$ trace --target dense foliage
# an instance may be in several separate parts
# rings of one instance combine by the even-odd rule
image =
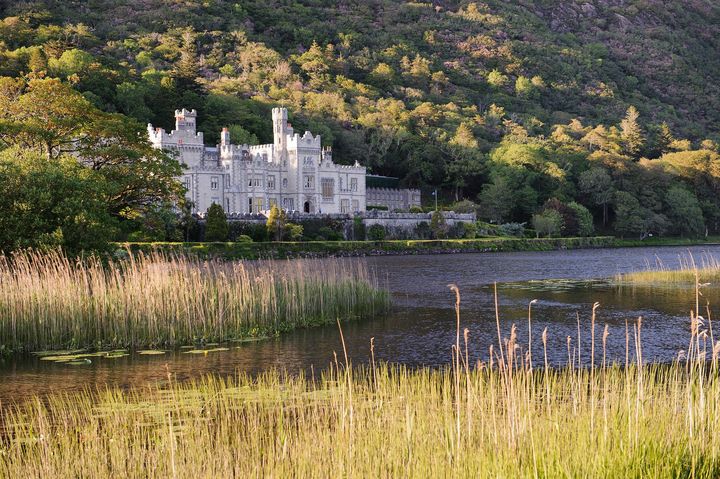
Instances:
[[[147,0],[19,1],[0,11],[0,75],[30,82],[51,76],[69,84],[98,110],[170,128],[175,107],[196,108],[207,139],[214,142],[221,127],[229,126],[233,142],[270,142],[269,109],[280,103],[290,108],[295,129],[307,128],[321,134],[325,144],[334,146],[336,161],[366,165],[374,173],[400,177],[406,186],[439,187],[446,201],[468,198],[479,203],[481,218],[495,222],[529,222],[552,199],[589,207],[599,229],[628,235],[667,234],[695,235],[720,231],[718,131],[720,123],[720,59],[720,6],[709,0],[663,2],[656,0],[566,2],[557,0],[506,2],[437,1],[432,3],[379,0],[359,2],[303,1]],[[693,218],[690,226],[677,221],[688,213]]]

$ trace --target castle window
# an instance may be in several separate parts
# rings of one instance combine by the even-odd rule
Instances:
[[[359,201],[357,200],[352,200],[352,210],[355,212],[359,211]]]
[[[334,196],[334,180],[330,178],[321,178],[321,191],[323,200],[332,200]]]
[[[283,178],[282,183],[283,188],[287,188],[288,186],[288,180],[287,178]]]
[[[190,177],[186,177],[183,177],[183,184],[185,188],[185,189],[189,191],[191,186],[191,181]]]
[[[253,211],[255,213],[260,213],[263,209],[263,198],[256,198],[258,197],[254,198]]]
[[[340,212],[343,213],[349,213],[350,211],[350,200],[346,199],[341,199],[340,206]]]
[[[292,198],[283,198],[282,203],[283,209],[288,210],[294,210],[294,199]]]
[[[268,209],[272,209],[275,206],[277,206],[277,199],[272,197],[268,199]]]
[[[211,203],[214,204],[220,204],[220,199],[217,197],[212,197],[211,199]]]
[[[313,189],[314,187],[314,176],[310,176],[306,175],[305,177],[304,175],[304,188],[307,189]]]
[[[350,183],[350,188],[353,192],[357,191],[358,185],[357,178],[351,178]]]
[[[270,189],[275,189],[275,176],[273,175],[269,175],[267,178],[267,188]]]
[[[229,212],[230,210],[230,200],[229,198],[225,198],[225,212]]]
[[[212,176],[210,180],[210,185],[212,190],[217,190],[218,188],[219,183],[218,178],[217,176]]]

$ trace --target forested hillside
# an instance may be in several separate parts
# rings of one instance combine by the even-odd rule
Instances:
[[[120,113],[142,122],[171,127],[175,107],[196,108],[207,139],[214,142],[221,127],[229,125],[234,142],[270,141],[269,109],[279,104],[289,107],[294,127],[322,134],[324,143],[334,146],[336,162],[365,164],[372,173],[399,176],[406,186],[440,187],[446,202],[468,199],[479,204],[481,217],[497,222],[524,221],[548,208],[568,217],[567,204],[576,200],[592,210],[597,227],[627,235],[672,233],[697,235],[720,228],[720,5],[712,0],[466,1],[411,2],[386,0],[346,1],[101,0],[77,1],[7,1],[0,15],[0,76],[30,79],[53,77],[69,84],[100,110]]]

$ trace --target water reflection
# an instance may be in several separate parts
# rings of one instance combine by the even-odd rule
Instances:
[[[487,360],[489,346],[497,341],[494,305],[494,282],[498,282],[501,329],[507,336],[513,323],[518,326],[518,341],[526,348],[528,303],[533,299],[539,300],[533,307],[533,357],[542,358],[541,332],[548,327],[548,360],[555,365],[567,362],[567,336],[571,336],[571,348],[577,348],[579,320],[581,356],[587,362],[590,352],[590,315],[593,302],[601,302],[597,318],[596,337],[600,338],[605,324],[609,326],[608,358],[624,361],[626,320],[633,335],[633,323],[642,315],[643,356],[648,361],[670,361],[686,346],[689,332],[689,312],[695,303],[693,288],[614,287],[606,281],[586,281],[595,278],[607,278],[622,272],[644,269],[648,261],[660,260],[667,266],[675,265],[688,248],[644,248],[630,249],[422,256],[378,257],[366,259],[393,293],[395,308],[386,318],[343,324],[348,353],[355,364],[369,361],[370,339],[374,338],[376,359],[407,364],[436,366],[448,363],[455,338],[453,300],[447,284],[456,282],[462,293],[462,327],[470,329],[469,351],[473,360]],[[88,366],[72,366],[52,363],[32,357],[7,359],[0,366],[0,401],[32,394],[111,386],[136,386],[166,381],[167,368],[181,380],[209,373],[232,374],[239,370],[254,374],[273,367],[291,371],[323,369],[332,361],[334,352],[343,355],[336,325],[308,330],[300,330],[277,339],[234,346],[230,351],[199,355],[176,352],[160,356],[132,356],[116,359],[94,358]],[[720,308],[720,288],[712,285],[703,290],[702,302]],[[690,249],[697,256],[704,252],[720,254],[720,247]],[[550,278],[573,281],[537,281]]]

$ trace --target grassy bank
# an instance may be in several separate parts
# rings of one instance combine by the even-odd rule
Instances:
[[[641,247],[664,246],[683,246],[706,245],[720,245],[720,236],[709,236],[705,238],[692,238],[670,237],[659,237],[647,238],[643,240],[635,239],[624,239],[616,238],[613,246],[620,247]]]
[[[288,258],[306,257],[399,255],[515,251],[545,251],[561,249],[597,248],[614,246],[614,237],[590,237],[588,238],[491,238],[440,240],[397,240],[375,241],[318,241],[296,242],[247,242],[225,243],[121,243],[118,247],[149,253],[155,251],[187,253],[204,258],[211,257],[219,257],[227,259]]]
[[[685,359],[669,366],[606,365],[599,333],[591,368],[548,369],[544,357],[525,357],[512,338],[505,338],[492,364],[470,364],[466,355],[453,356],[453,367],[441,370],[381,366],[353,370],[337,366],[318,380],[271,372],[254,379],[243,376],[232,379],[210,377],[191,383],[175,383],[168,372],[169,387],[56,396],[4,409],[0,439],[0,477],[419,477],[681,477],[712,478],[720,475],[720,382],[718,378],[718,347],[705,351],[697,333],[691,338]],[[642,357],[640,323],[630,327],[628,357]],[[467,351],[458,332],[459,351]]]
[[[373,316],[388,306],[388,293],[380,290],[372,274],[359,261],[347,260],[235,263],[208,261],[182,255],[138,254],[127,260],[103,262],[95,258],[73,261],[59,253],[38,254],[20,253],[10,257],[0,257],[0,344],[7,351],[70,348],[173,346],[195,343],[224,341],[357,317]]]

